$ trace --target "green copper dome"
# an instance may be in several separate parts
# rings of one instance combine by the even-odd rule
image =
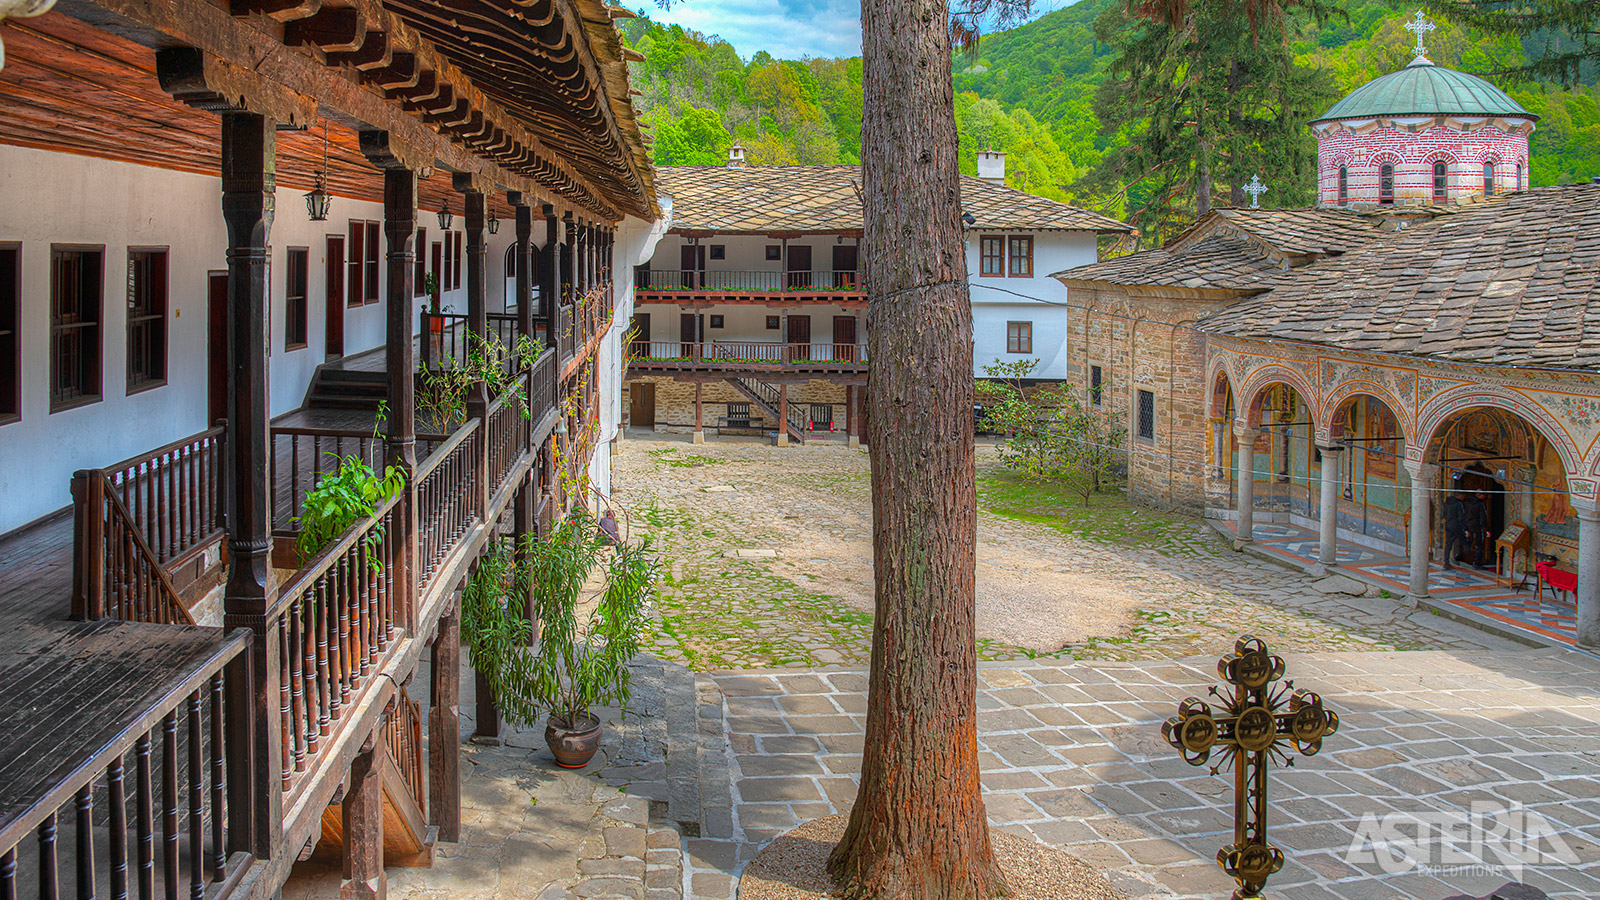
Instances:
[[[1424,59],[1419,59],[1403,69],[1378,78],[1358,88],[1337,103],[1315,121],[1427,115],[1473,116],[1513,116],[1533,120],[1539,118],[1527,111],[1503,91],[1481,78],[1432,64]]]

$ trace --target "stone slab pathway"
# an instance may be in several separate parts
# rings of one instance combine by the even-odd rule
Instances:
[[[1440,652],[1286,653],[1289,674],[1299,686],[1317,690],[1344,721],[1319,755],[1273,772],[1271,836],[1291,857],[1267,893],[1282,900],[1440,900],[1462,894],[1481,896],[1518,879],[1557,897],[1600,897],[1600,662],[1566,651],[1524,650],[1486,655]],[[980,668],[979,725],[987,809],[993,822],[1104,867],[1114,882],[1140,898],[1208,900],[1228,896],[1233,886],[1213,862],[1218,847],[1231,841],[1232,779],[1186,765],[1159,737],[1159,724],[1182,699],[1216,683],[1214,660],[1123,662],[1046,661],[986,664]],[[732,837],[686,840],[692,897],[733,898],[739,869],[767,842],[804,820],[849,810],[856,790],[864,724],[866,675],[861,669],[830,668],[801,673],[790,670],[718,673],[701,715],[724,720],[735,822]],[[1512,837],[1532,835],[1534,849],[1566,861],[1531,862],[1516,876],[1499,856],[1462,844],[1460,856],[1445,855],[1438,839],[1424,840],[1410,858],[1433,868],[1419,871],[1398,854],[1386,869],[1373,845],[1398,846],[1445,825],[1464,843],[1474,802],[1513,818]],[[1538,837],[1544,825],[1560,840]]]

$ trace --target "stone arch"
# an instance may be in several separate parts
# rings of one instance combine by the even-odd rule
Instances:
[[[1207,381],[1211,389],[1208,395],[1208,412],[1211,417],[1223,417],[1227,411],[1227,399],[1231,398],[1236,411],[1238,407],[1238,393],[1235,389],[1232,376],[1227,367],[1219,362],[1214,363],[1209,367]]]
[[[1397,419],[1405,442],[1408,447],[1416,445],[1415,436],[1416,428],[1413,413],[1386,387],[1371,380],[1356,379],[1336,385],[1324,399],[1317,421],[1318,434],[1330,435],[1334,418],[1343,405],[1358,396],[1365,395],[1376,399],[1387,407]]]
[[[1583,472],[1582,455],[1569,434],[1547,409],[1524,395],[1496,385],[1461,385],[1432,398],[1419,412],[1415,429],[1417,440],[1409,446],[1419,447],[1429,461],[1437,457],[1437,446],[1442,427],[1458,414],[1477,408],[1490,408],[1506,412],[1528,424],[1555,449],[1565,470],[1569,475]]]
[[[1422,161],[1430,166],[1434,163],[1443,161],[1449,164],[1456,164],[1461,161],[1455,152],[1446,148],[1436,148],[1425,155]]]
[[[1259,402],[1266,389],[1274,384],[1282,383],[1292,388],[1308,406],[1314,419],[1321,416],[1316,394],[1303,374],[1290,367],[1280,364],[1270,364],[1257,369],[1244,378],[1244,388],[1235,392],[1235,412],[1244,416],[1243,421],[1246,427],[1255,428],[1260,426],[1260,415]]]
[[[1368,164],[1373,171],[1377,171],[1384,164],[1390,164],[1398,167],[1405,164],[1405,160],[1398,151],[1390,149],[1382,149],[1374,152],[1369,160]]]

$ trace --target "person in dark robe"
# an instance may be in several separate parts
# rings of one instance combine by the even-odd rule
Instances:
[[[618,526],[611,510],[607,508],[600,519],[598,525],[600,533],[614,546],[620,546],[621,542]]]
[[[1467,550],[1467,517],[1466,508],[1460,492],[1454,491],[1448,495],[1443,507],[1443,519],[1445,535],[1445,552],[1443,566],[1445,570],[1453,570],[1458,551]]]
[[[1486,494],[1480,490],[1467,498],[1465,502],[1466,513],[1467,541],[1469,549],[1469,561],[1473,565],[1481,568],[1486,553],[1489,549],[1489,535],[1488,524],[1489,508]]]

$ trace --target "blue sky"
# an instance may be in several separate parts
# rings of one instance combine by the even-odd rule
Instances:
[[[777,58],[852,56],[860,53],[860,0],[673,0],[665,10],[659,3],[644,4],[642,11],[656,21],[674,23],[708,34],[719,35],[730,42],[745,59],[762,49]],[[1071,4],[1072,0],[1034,0],[1034,13],[1039,15]]]

